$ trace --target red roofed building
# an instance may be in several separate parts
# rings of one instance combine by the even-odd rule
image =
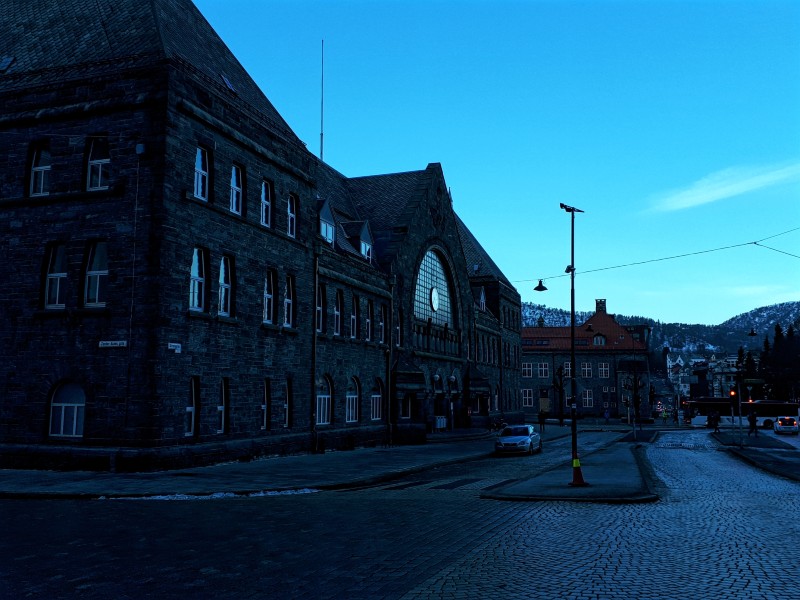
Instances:
[[[611,418],[634,418],[634,395],[640,400],[640,415],[644,420],[652,417],[649,394],[650,386],[650,374],[648,358],[650,328],[646,325],[620,325],[614,315],[607,312],[605,299],[597,299],[595,313],[584,322],[575,324],[575,352],[577,391],[576,407],[578,415],[600,417],[608,410]],[[547,327],[541,317],[537,326],[522,328],[521,388],[522,405],[528,419],[534,419],[540,411],[546,412],[550,418],[569,415],[571,326]]]

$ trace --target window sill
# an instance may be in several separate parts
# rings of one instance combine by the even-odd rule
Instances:
[[[200,311],[188,310],[186,315],[190,318],[194,318],[203,320],[207,320],[209,321],[213,319],[212,315],[204,311]]]
[[[232,325],[239,326],[241,323],[238,318],[222,315],[216,315],[215,320],[219,322]]]

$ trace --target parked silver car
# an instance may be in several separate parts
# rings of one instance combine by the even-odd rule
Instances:
[[[540,434],[534,430],[534,427],[530,425],[510,425],[501,430],[495,442],[495,453],[500,454],[524,453],[531,454],[542,450],[542,440]]]

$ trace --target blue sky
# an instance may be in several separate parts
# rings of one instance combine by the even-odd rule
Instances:
[[[800,2],[763,0],[524,1],[520,0],[336,0],[194,0],[201,11],[308,148],[320,155],[321,56],[324,39],[324,160],[349,177],[422,169],[430,162],[441,162],[456,210],[519,291],[523,300],[569,310],[570,219],[559,203],[580,207],[575,230],[576,309],[592,311],[597,298],[606,298],[609,312],[650,317],[667,322],[716,324],[760,306],[800,299]],[[549,291],[532,291],[541,277]]]

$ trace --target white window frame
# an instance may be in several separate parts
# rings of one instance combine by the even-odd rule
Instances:
[[[204,250],[198,247],[194,247],[190,275],[189,310],[202,313],[205,309],[206,259]]]
[[[592,378],[592,363],[587,361],[581,363],[581,377],[586,378]]]
[[[582,404],[582,408],[594,408],[593,394],[593,390],[589,389],[586,389],[581,392]]]
[[[275,275],[274,271],[268,269],[266,273],[264,284],[262,322],[268,324],[273,324],[275,313]]]
[[[527,362],[523,362],[521,366],[521,376],[524,378],[532,378],[533,368],[533,363]]]
[[[295,296],[294,285],[294,281],[292,275],[287,275],[286,277],[284,299],[284,313],[283,326],[291,328],[294,324],[294,300]]]
[[[570,361],[565,361],[563,371],[565,379],[566,378],[570,378],[571,376],[572,366]]]
[[[87,174],[86,187],[87,191],[105,190],[109,188],[108,178],[108,174],[110,163],[110,156],[97,157],[104,149],[107,154],[108,150],[107,140],[93,139],[90,144],[87,162]]]
[[[540,362],[538,365],[538,378],[550,378],[549,367],[549,363],[544,362]]]
[[[374,317],[374,304],[372,300],[368,300],[367,305],[367,312],[365,324],[365,337],[366,341],[372,341],[372,324]]]
[[[84,306],[89,307],[102,307],[106,306],[106,289],[109,271],[107,261],[107,243],[104,241],[98,241],[91,245],[88,258],[84,289]],[[98,253],[98,248],[102,246],[104,250],[102,253]],[[101,259],[97,258],[101,255]]]
[[[196,376],[190,379],[190,395],[189,402],[186,407],[184,434],[185,437],[194,437],[197,432],[197,416],[199,413],[199,403],[200,399],[199,380]]]
[[[345,412],[345,421],[348,423],[353,423],[358,422],[358,399],[359,397],[357,391],[349,390],[346,395]]]
[[[333,245],[335,241],[335,229],[334,224],[320,217],[320,234],[323,238],[328,244]]]
[[[359,299],[357,295],[352,295],[352,299],[350,321],[350,339],[356,339],[358,334],[358,322],[359,314],[358,316]]]
[[[367,261],[371,263],[372,257],[372,245],[368,242],[361,240],[361,254]]]
[[[54,392],[51,401],[51,406],[49,437],[60,437],[79,438],[83,437],[85,413],[85,393],[80,387],[75,384],[61,384]],[[78,388],[81,392],[83,398],[79,401],[57,401],[58,392],[67,386]]]
[[[67,276],[66,267],[67,269],[66,246],[63,244],[54,244],[50,249],[48,259],[48,266],[45,289],[45,308],[52,309],[64,309],[65,305],[66,283]],[[51,299],[56,301],[51,303]]]
[[[232,305],[233,287],[231,269],[231,259],[227,256],[223,256],[220,261],[218,300],[218,316],[230,317]]]
[[[317,394],[316,399],[316,425],[329,425],[331,416],[331,397],[330,392],[326,394]]]
[[[230,212],[238,215],[242,215],[243,187],[243,168],[235,164],[231,167],[230,190],[230,199],[229,208]]]
[[[534,405],[534,400],[533,389],[525,388],[521,390],[522,392],[522,404],[523,408],[532,408]]]
[[[341,290],[337,290],[336,295],[334,310],[334,336],[341,336],[342,316],[343,294]]]
[[[216,432],[218,434],[224,434],[228,433],[228,410],[230,399],[230,391],[228,378],[222,378],[220,385],[220,402],[217,407],[218,419],[218,426]]]
[[[271,227],[272,207],[273,191],[273,187],[271,182],[267,180],[262,180],[261,191],[261,199],[260,206],[261,204],[260,219],[261,225],[268,228]]]
[[[297,197],[293,194],[289,194],[287,201],[287,235],[292,238],[296,238],[297,202]]]
[[[610,378],[610,363],[600,362],[598,365],[598,374],[599,378]]]
[[[49,183],[51,167],[50,153],[48,149],[41,147],[37,147],[34,151],[31,161],[29,195],[33,197],[49,195]]]
[[[376,421],[382,419],[382,395],[378,393],[373,393],[371,396],[371,420]]]
[[[204,201],[208,201],[209,194],[209,190],[208,186],[209,182],[209,154],[207,150],[201,146],[197,146],[196,150],[194,175],[193,194],[195,198]]]
[[[317,333],[322,333],[324,329],[324,304],[325,290],[323,284],[317,284],[315,323]]]

